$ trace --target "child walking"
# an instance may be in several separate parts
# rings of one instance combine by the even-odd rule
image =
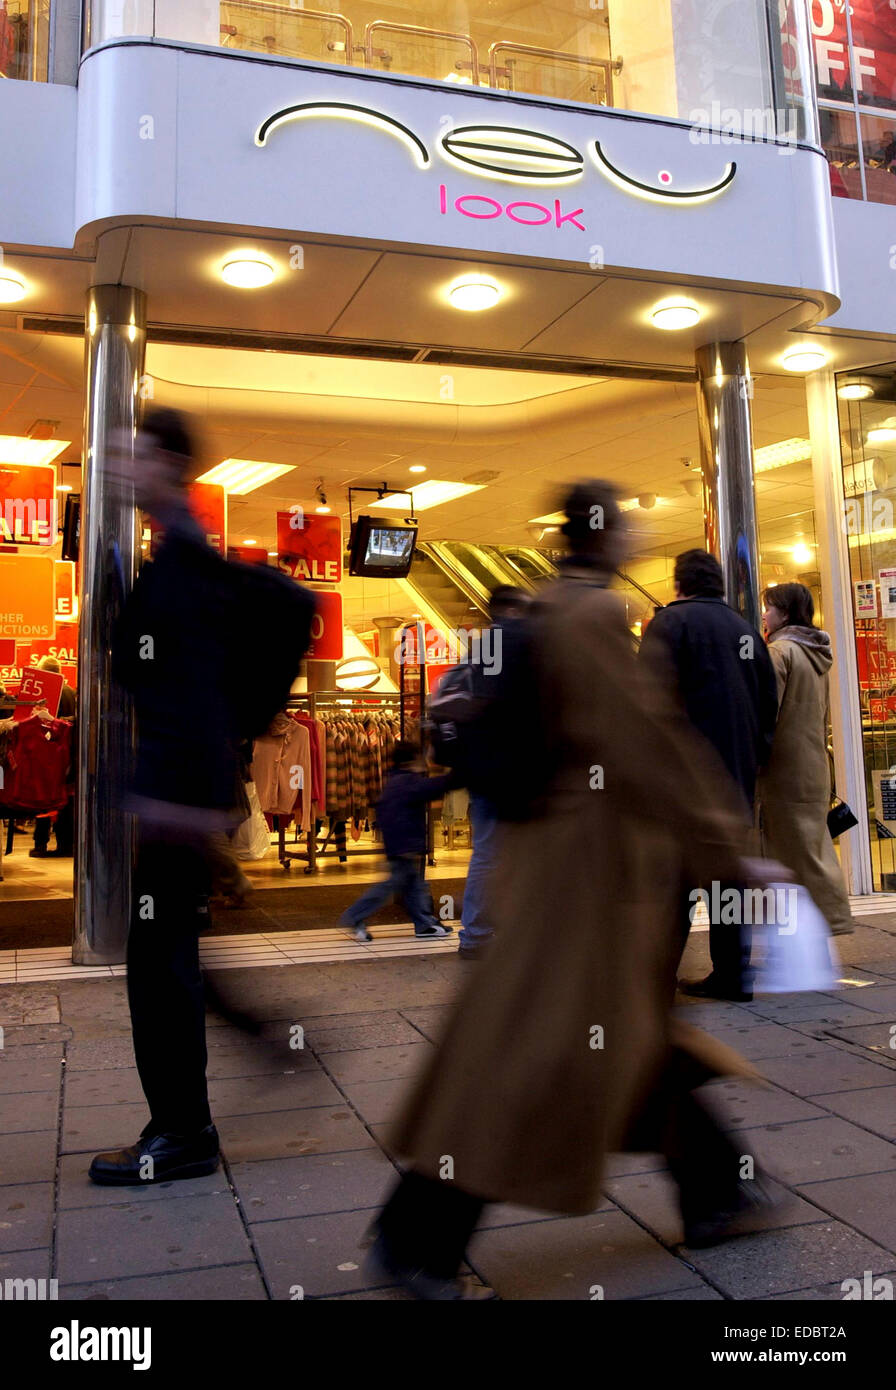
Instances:
[[[416,937],[446,937],[453,929],[439,923],[430,910],[428,893],[419,866],[421,858],[426,854],[425,807],[427,802],[438,799],[457,781],[454,773],[429,778],[419,746],[408,741],[399,741],[395,746],[392,769],[387,777],[377,808],[378,824],[382,833],[389,870],[388,878],[369,887],[353,906],[343,914],[339,924],[350,928],[359,943],[373,940],[365,921],[394,897],[403,902],[413,921]]]

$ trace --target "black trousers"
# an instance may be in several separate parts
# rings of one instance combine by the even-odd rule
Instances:
[[[735,993],[751,990],[754,973],[751,967],[752,933],[750,926],[713,922],[711,884],[705,888],[710,900],[709,946],[713,976],[720,984]],[[695,906],[690,896],[692,885],[683,886],[681,891],[682,909],[682,931],[681,954],[686,946],[691,926],[691,914]],[[742,903],[743,883],[721,882],[720,887],[720,901],[724,900],[726,890],[733,889]]]
[[[144,838],[140,845],[134,882],[133,911],[127,954],[127,985],[137,1068],[150,1111],[152,1133],[191,1134],[211,1124],[206,1077],[205,1002],[198,947],[199,932],[208,925],[207,897],[211,890],[209,864],[202,841],[186,839],[179,843]]]
[[[693,1090],[708,1077],[685,1053],[673,1048],[654,1090],[630,1126],[623,1145],[627,1151],[662,1152],[678,1187],[682,1217],[686,1223],[734,1208],[737,1203],[741,1155]],[[481,1217],[485,1201],[445,1181],[434,1179],[411,1170],[402,1176],[378,1218],[378,1230],[392,1259],[407,1269],[421,1269],[434,1277],[446,1279],[456,1277],[468,1244]]]

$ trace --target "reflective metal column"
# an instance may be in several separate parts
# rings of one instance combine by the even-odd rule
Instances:
[[[716,343],[701,348],[696,352],[698,412],[706,537],[708,550],[717,556],[724,570],[727,601],[753,626],[760,628],[758,553],[753,471],[751,415],[752,380],[743,343]]]
[[[111,679],[111,633],[124,599],[134,582],[139,544],[133,483],[122,481],[120,465],[113,475],[108,465],[112,446],[120,453],[133,446],[145,345],[145,295],[133,288],[107,285],[91,288],[87,300],[85,383],[86,399],[80,547],[80,620],[79,627],[77,837],[75,868],[75,926],[72,959],[77,964],[107,964],[124,962],[129,925],[134,836],[133,819],[121,810],[122,789],[133,752],[133,718],[130,701]]]

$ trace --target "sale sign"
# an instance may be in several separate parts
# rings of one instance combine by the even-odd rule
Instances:
[[[853,40],[853,71],[849,72],[849,60],[846,0],[813,0],[810,5],[811,41],[820,95],[850,99],[854,90],[860,103],[893,105],[896,101],[896,11],[889,0],[850,0],[850,17]]]
[[[218,484],[196,482],[190,485],[187,495],[189,508],[193,516],[204,531],[208,545],[222,555],[226,555],[227,549],[226,537],[227,527],[227,495],[224,488]],[[149,518],[150,538],[150,555],[154,555],[163,536],[163,530],[154,519]]]
[[[343,609],[342,596],[337,592],[322,591],[315,594],[316,611],[311,626],[312,641],[306,656],[310,660],[340,661],[343,656]]]
[[[73,562],[58,559],[55,563],[56,585],[56,611],[57,619],[64,621],[74,619],[77,615],[77,597],[75,577],[75,566]]]
[[[17,693],[13,719],[19,722],[30,717],[37,705],[45,705],[51,715],[55,716],[58,712],[64,681],[62,674],[48,671],[28,670],[24,674]]]
[[[0,638],[29,640],[35,638],[52,638],[55,631],[55,575],[54,560],[48,556],[29,556],[18,554],[0,554]]]
[[[49,546],[55,542],[57,529],[56,510],[56,471],[51,465],[24,465],[0,463],[0,540],[18,545]]]
[[[23,665],[36,666],[41,659],[46,656],[54,657],[61,662],[76,663],[78,655],[78,624],[73,622],[61,623],[56,624],[55,634],[52,638],[31,640],[27,656],[22,656],[22,647],[19,648],[19,654]]]
[[[341,517],[328,515],[306,514],[302,508],[296,507],[287,512],[277,512],[277,546],[280,568],[294,578],[307,582],[339,582],[342,577],[343,546]]]

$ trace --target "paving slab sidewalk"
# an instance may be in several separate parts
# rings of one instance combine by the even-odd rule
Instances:
[[[224,1148],[221,1169],[209,1178],[136,1189],[97,1189],[85,1176],[91,1152],[133,1142],[146,1117],[129,1038],[124,980],[109,977],[0,987],[0,1278],[56,1278],[61,1300],[397,1299],[405,1295],[365,1267],[364,1233],[396,1176],[383,1139],[386,1126],[416,1070],[429,1058],[451,1001],[471,966],[448,954],[229,970],[228,991],[251,1002],[266,1026],[256,1038],[213,1016],[209,1021],[210,1093]],[[491,1207],[469,1250],[472,1272],[506,1299],[740,1300],[749,1298],[839,1300],[844,1279],[896,1274],[896,918],[878,913],[840,943],[845,985],[825,994],[756,999],[755,1004],[681,1003],[686,1017],[751,1057],[768,1083],[716,1082],[709,1097],[747,1154],[766,1164],[793,1193],[792,1203],[764,1231],[703,1252],[684,1248],[674,1189],[658,1155],[618,1155],[611,1160],[599,1209],[586,1217],[564,1218],[506,1205]],[[705,936],[690,943],[683,973],[700,974],[707,966]],[[296,1022],[305,1029],[302,1049],[290,1047]]]

